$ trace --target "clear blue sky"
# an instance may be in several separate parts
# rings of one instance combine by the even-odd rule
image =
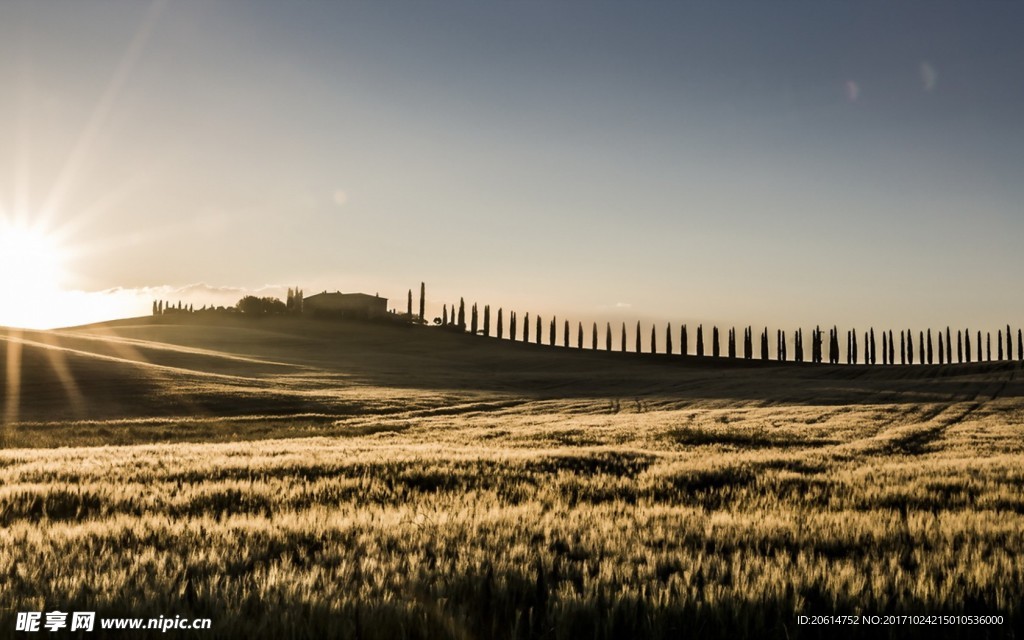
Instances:
[[[0,5],[0,196],[5,214],[41,218],[67,251],[65,288],[94,291],[120,287],[136,292],[144,314],[152,294],[205,282],[184,292],[198,304],[224,286],[229,297],[269,285],[379,292],[404,307],[405,291],[427,281],[430,316],[459,299],[579,319],[737,324],[904,327],[1024,325],[1024,185],[1024,4],[1008,2],[669,2],[171,2],[160,4],[129,2],[6,2]]]

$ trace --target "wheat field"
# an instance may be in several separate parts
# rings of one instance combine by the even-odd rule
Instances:
[[[164,325],[151,321],[4,336],[4,357],[20,350],[19,413],[6,427],[0,458],[0,577],[5,629],[17,610],[94,610],[111,616],[209,616],[214,628],[195,637],[370,638],[621,638],[1018,637],[1024,597],[1024,395],[1018,363],[878,368],[721,363],[663,356],[574,352],[422,330],[268,324],[261,326]],[[970,614],[1003,616],[1000,625],[806,626],[796,621],[807,614]]]

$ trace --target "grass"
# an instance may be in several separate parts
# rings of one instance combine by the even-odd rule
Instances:
[[[353,354],[349,343],[375,342],[315,325],[308,336],[285,332],[272,346],[263,327],[255,335],[192,327],[135,326],[106,333],[139,341],[123,360],[91,360],[89,352],[112,353],[114,341],[65,336],[31,338],[78,350],[72,369],[91,371],[97,385],[143,370],[158,399],[91,402],[84,417],[49,419],[41,400],[25,397],[28,418],[13,425],[0,464],[0,625],[11,630],[15,610],[96,610],[100,615],[211,617],[214,628],[196,637],[377,638],[623,638],[1016,637],[1024,623],[1024,479],[1021,394],[1016,366],[929,367],[851,375],[845,367],[773,367],[768,385],[762,368],[686,365],[592,353],[552,355],[532,347],[527,355],[459,336],[405,333]],[[1005,617],[1001,626],[810,627],[797,625],[797,614],[993,614]],[[435,378],[417,381],[400,364],[427,354],[434,339],[447,355]],[[49,389],[44,368],[25,374],[30,388]],[[231,371],[229,381],[207,377],[210,358]],[[495,376],[474,384],[495,357],[504,361]],[[25,347],[25,356],[47,362],[44,347]],[[288,339],[312,345],[285,353]],[[313,411],[285,412],[289,402]],[[148,370],[173,360],[173,370]]]

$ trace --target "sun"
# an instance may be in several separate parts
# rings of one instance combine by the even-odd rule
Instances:
[[[60,315],[62,303],[61,299],[65,252],[52,234],[40,227],[0,220],[0,302],[0,326],[11,326],[29,328],[40,328],[50,323],[52,318]]]

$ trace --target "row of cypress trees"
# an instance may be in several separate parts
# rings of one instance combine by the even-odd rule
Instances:
[[[1012,329],[1007,324],[1005,332],[1001,329],[997,331],[994,354],[992,335],[977,331],[973,349],[971,330],[956,331],[956,350],[954,358],[952,330],[948,327],[935,338],[931,329],[914,334],[910,329],[899,331],[899,364],[945,364],[999,360],[1024,359],[1024,331],[1017,329],[1015,350]],[[496,314],[495,337],[545,344],[544,322],[538,314],[531,323],[529,312],[520,319],[515,311],[509,311],[506,325],[504,309],[499,308]],[[466,322],[465,301],[460,299],[459,305],[444,306],[441,325],[491,337],[491,307],[485,304],[481,313],[476,302],[471,306],[469,327]],[[811,362],[837,364],[843,361],[840,345],[840,330],[835,326],[828,330],[828,340],[819,326],[812,329],[809,356]],[[845,364],[878,364],[876,331],[872,328],[863,334],[863,351],[856,330],[847,330]],[[729,328],[726,339],[726,354],[728,358],[755,359],[753,328],[749,326],[743,330],[740,354],[736,329]],[[882,365],[896,364],[896,343],[894,331],[881,331]],[[792,334],[793,362],[805,362],[805,353],[803,329],[797,329]],[[786,332],[780,329],[776,333],[776,361],[790,361]],[[547,324],[546,344],[554,346],[559,343],[557,317],[552,317]],[[759,359],[769,361],[769,331],[766,326],[759,336]],[[712,326],[710,356],[722,357],[719,327]],[[672,324],[668,323],[664,336],[664,354],[676,354]],[[703,324],[696,327],[695,353],[698,357],[706,355]],[[680,354],[689,354],[688,325],[682,324],[679,333]],[[568,348],[572,345],[570,321],[563,320],[561,346]],[[647,352],[659,354],[657,327],[652,325]],[[609,322],[604,329],[604,350],[613,351],[613,330]],[[575,347],[582,349],[586,343],[584,326],[581,322],[576,326]],[[590,349],[599,350],[599,328],[595,321],[590,330]],[[634,352],[642,352],[642,325],[636,322]],[[619,340],[620,351],[627,352],[627,327],[623,322]]]

